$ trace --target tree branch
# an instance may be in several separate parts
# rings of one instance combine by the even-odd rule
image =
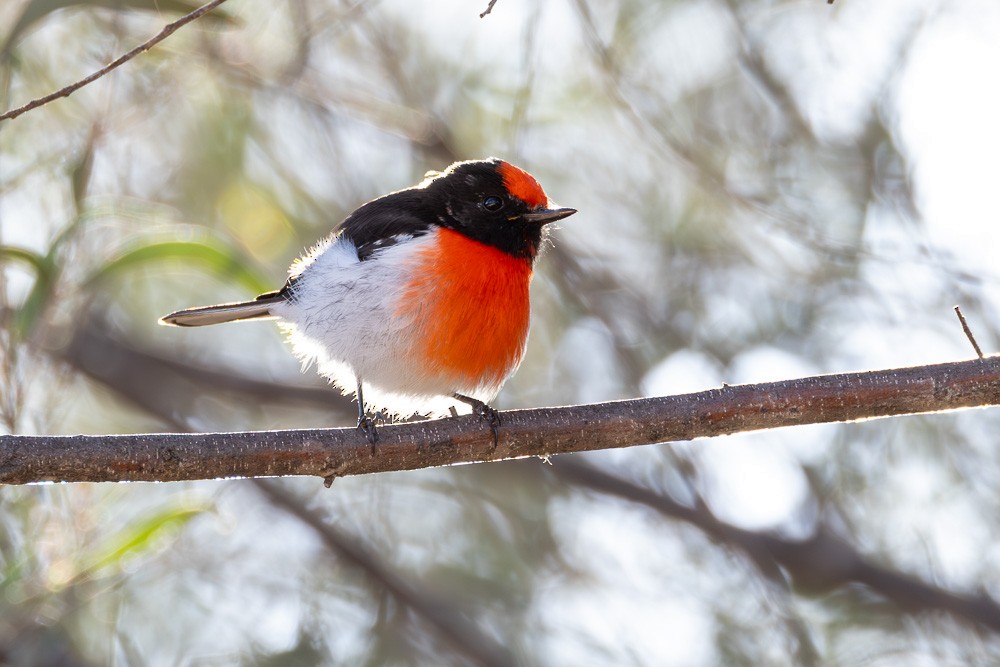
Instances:
[[[255,479],[256,486],[273,504],[299,519],[316,533],[327,549],[359,569],[387,591],[400,603],[412,610],[432,626],[438,636],[456,652],[467,657],[475,664],[487,667],[515,664],[512,654],[456,611],[453,605],[428,590],[410,582],[393,569],[376,553],[327,522],[320,513],[310,510],[290,492],[273,482]]]
[[[813,594],[827,593],[851,584],[862,584],[893,602],[900,610],[912,614],[931,611],[946,612],[964,620],[979,624],[993,631],[1000,631],[1000,605],[986,594],[970,595],[953,592],[872,562],[857,551],[855,547],[824,525],[818,526],[811,537],[803,540],[789,539],[776,534],[750,531],[719,521],[705,505],[689,507],[660,494],[577,461],[560,460],[551,467],[558,478],[576,485],[646,506],[669,518],[694,525],[716,541],[744,552],[768,578],[774,575],[773,563],[778,563],[796,587]]]
[[[916,614],[929,611],[942,611],[1000,632],[1000,605],[986,594],[974,595],[951,591],[875,563],[826,525],[818,525],[808,539],[794,540],[773,533],[749,531],[720,521],[699,497],[691,504],[682,504],[665,495],[571,459],[562,458],[543,469],[575,487],[617,497],[650,507],[669,519],[682,521],[700,529],[712,540],[746,554],[764,577],[785,589],[791,584],[808,594],[824,594],[850,584],[861,584],[894,603],[904,613]],[[236,377],[222,371],[211,371],[136,349],[105,334],[104,328],[90,323],[79,330],[65,358],[124,396],[135,397],[138,392],[156,392],[138,401],[146,410],[171,423],[170,413],[184,414],[182,406],[174,405],[165,413],[163,402],[175,392],[158,391],[138,378],[154,376],[172,388],[172,376],[193,379],[198,386],[234,391],[266,400],[279,400],[291,387]],[[792,627],[799,644],[796,658],[800,664],[818,664],[808,633],[795,618]],[[301,389],[297,401],[328,408],[330,398],[343,399],[335,392]],[[380,573],[388,566],[369,555],[357,562],[361,567],[374,562],[377,567],[365,569],[371,578],[390,590]],[[349,547],[358,541],[335,531],[322,537],[337,554],[344,552],[338,545],[346,541]],[[447,620],[454,611],[445,611],[443,629],[438,628],[441,618],[425,617],[445,638],[457,628]],[[453,604],[427,599],[426,605],[458,608]],[[409,607],[422,616],[423,605]]]
[[[330,387],[311,387],[245,377],[230,371],[207,367],[203,364],[185,363],[152,351],[140,348],[108,334],[108,326],[99,322],[87,321],[77,328],[69,344],[58,352],[61,358],[89,377],[114,389],[124,398],[151,413],[164,417],[163,413],[182,418],[192,414],[209,391],[239,394],[241,399],[249,399],[256,407],[262,402],[314,406],[344,423],[356,420],[357,408],[351,400]],[[150,382],[148,378],[156,378],[156,382]]]
[[[81,88],[104,76],[125,63],[151,48],[168,37],[181,27],[201,17],[214,9],[227,0],[211,0],[210,2],[167,25],[156,35],[85,78],[42,97],[33,100],[19,107],[0,114],[0,121],[16,118],[26,112],[42,106],[57,99],[67,97]]]
[[[481,19],[490,14],[492,11],[497,0],[489,0],[487,8],[479,15]]]
[[[838,374],[751,385],[729,386],[692,394],[584,405],[503,412],[498,445],[494,448],[490,431],[476,415],[380,427],[379,443],[374,454],[363,435],[354,428],[198,434],[161,434],[88,436],[0,436],[0,483],[19,484],[43,481],[169,481],[234,477],[301,475],[331,477],[530,456],[546,457],[556,454],[682,440],[802,424],[838,422],[1000,404],[1000,356],[985,359],[888,370]]]

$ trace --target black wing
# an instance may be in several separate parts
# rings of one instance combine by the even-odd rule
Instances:
[[[423,198],[414,196],[411,190],[403,190],[371,201],[358,208],[345,219],[335,231],[334,235],[342,235],[352,241],[356,248],[359,259],[363,261],[372,257],[376,252],[429,232],[436,220]],[[301,274],[290,276],[281,289],[258,296],[258,300],[277,298],[294,299],[295,283]]]
[[[376,252],[409,239],[428,233],[436,221],[433,214],[429,211],[423,198],[415,196],[413,192],[404,190],[371,201],[356,210],[341,223],[338,232],[353,242],[362,261],[369,259]]]

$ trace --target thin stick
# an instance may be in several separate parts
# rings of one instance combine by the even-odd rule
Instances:
[[[973,334],[961,310],[960,306],[956,305],[954,309],[958,317],[964,332],[977,354],[979,359],[983,359],[984,355]]]
[[[74,92],[100,78],[142,53],[148,50],[169,36],[181,27],[201,17],[227,0],[212,0],[198,9],[167,25],[156,35],[92,74],[74,83],[47,95],[31,101],[24,105],[0,114],[0,121],[14,118],[57,99],[69,96]]]
[[[480,18],[484,18],[486,15],[490,14],[493,8],[497,1],[498,0],[490,0],[488,5],[485,11],[480,14]]]

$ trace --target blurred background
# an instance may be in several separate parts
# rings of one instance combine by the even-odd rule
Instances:
[[[159,327],[156,318],[180,307],[242,299],[281,285],[288,264],[359,204],[457,160],[497,155],[533,171],[554,201],[580,210],[554,233],[533,283],[533,323],[527,358],[495,404],[502,409],[679,393],[738,383],[963,359],[973,355],[951,308],[960,303],[987,354],[1000,348],[997,163],[1000,152],[1000,5],[993,0],[664,0],[502,0],[481,20],[487,1],[323,0],[231,0],[117,71],[67,98],[0,124],[0,429],[28,434],[267,429],[353,425],[353,407],[292,359],[274,324],[254,323],[191,331]],[[1000,410],[977,411],[783,430],[621,451],[340,479],[328,490],[316,479],[154,484],[55,485],[0,488],[0,664],[73,665],[968,665],[1000,662],[998,607],[981,595],[1000,595]],[[91,73],[197,5],[181,0],[8,0],[0,5],[0,109],[13,108]]]

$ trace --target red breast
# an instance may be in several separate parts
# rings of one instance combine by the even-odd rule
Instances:
[[[396,316],[414,318],[414,359],[428,369],[461,383],[458,389],[468,391],[480,386],[498,388],[516,368],[524,355],[530,320],[529,287],[532,274],[531,262],[511,255],[452,230],[440,228],[433,232],[435,239],[417,252],[411,276],[397,305]]]

